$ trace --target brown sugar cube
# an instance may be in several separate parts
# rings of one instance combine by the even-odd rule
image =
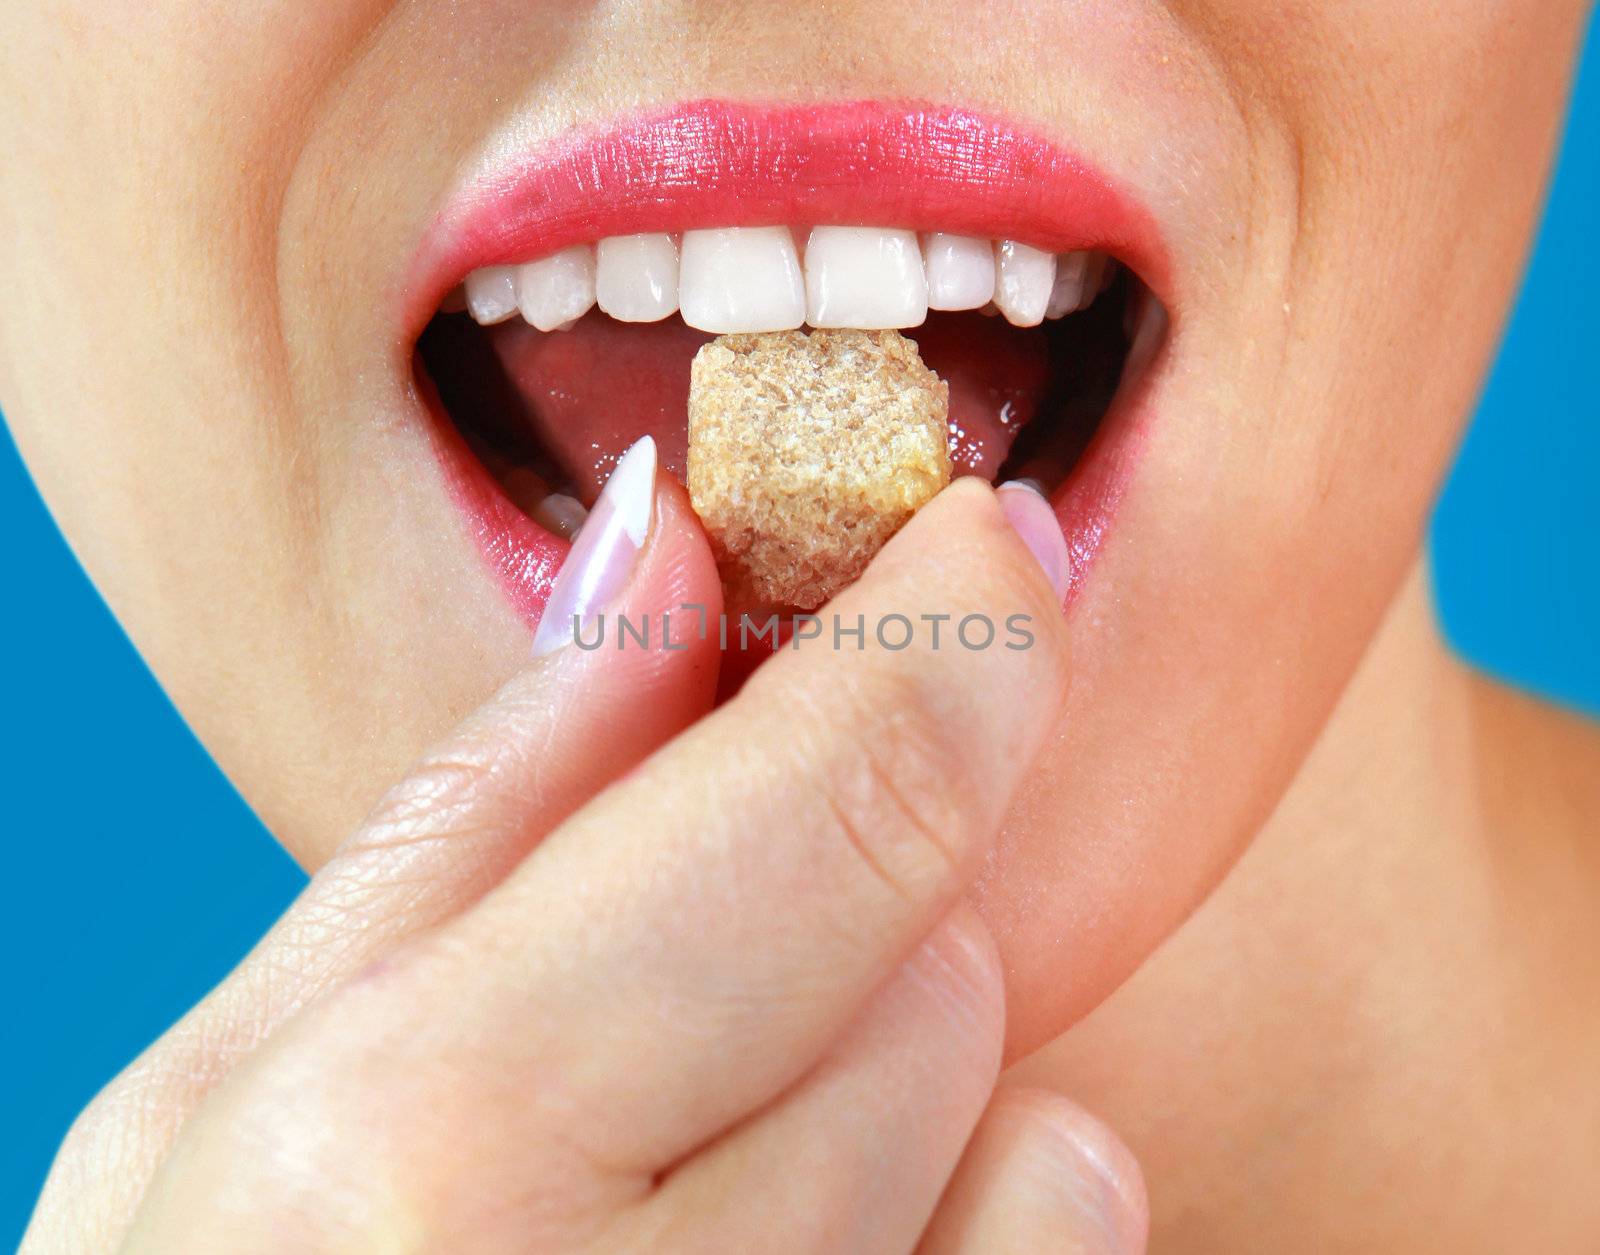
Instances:
[[[693,360],[688,408],[688,492],[716,553],[730,615],[769,606],[813,610],[859,576],[871,558],[918,508],[951,481],[947,424],[949,387],[920,360],[915,344],[895,331],[820,330],[726,335],[704,346]]]

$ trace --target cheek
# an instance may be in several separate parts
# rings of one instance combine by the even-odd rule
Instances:
[[[1504,22],[1506,6],[1459,6],[1460,24],[1433,13],[1397,33],[1393,6],[1349,6],[1208,6],[1205,12],[1235,51],[1235,80],[1272,99],[1250,130],[1249,246],[1228,284],[1195,294],[1181,333],[1188,376],[1171,384],[1142,467],[1073,618],[1075,673],[1068,713],[1013,815],[977,898],[1007,960],[1013,1055],[1033,1048],[1066,1028],[1119,984],[1213,887],[1274,809],[1418,553],[1429,505],[1477,392],[1522,262],[1564,96],[1564,76],[1550,49],[1569,49],[1574,5]]]
[[[1326,509],[1274,517],[1252,499],[1234,507],[1195,499],[1187,467],[1152,464],[1113,526],[1139,536],[1139,548],[1110,545],[1072,613],[1074,682],[1062,723],[1014,810],[977,898],[1007,964],[1012,1052],[1022,1054],[1066,1029],[1112,991],[1211,890],[1269,815],[1323,723],[1391,593],[1408,567],[1424,507],[1419,499],[1381,550],[1334,540],[1344,520]]]

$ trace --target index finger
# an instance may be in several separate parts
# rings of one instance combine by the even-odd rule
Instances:
[[[498,956],[452,976],[463,1043],[499,1072],[556,1078],[569,1125],[580,1121],[595,1157],[640,1168],[667,1163],[789,1086],[810,1065],[963,893],[998,830],[1011,797],[1059,712],[1069,672],[1058,595],[987,486],[962,480],[919,514],[823,619],[865,631],[861,649],[799,648],[769,662],[733,702],[674,741],[556,830],[536,856],[454,928],[444,956]]]

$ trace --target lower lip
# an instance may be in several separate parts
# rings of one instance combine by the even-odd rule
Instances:
[[[509,500],[481,461],[474,455],[431,390],[427,392],[433,442],[451,496],[465,518],[482,559],[496,577],[507,598],[532,631],[540,621],[555,578],[570,547],[568,542],[538,525]],[[1069,569],[1063,608],[1069,608],[1081,591],[1133,473],[1146,425],[1148,374],[1132,395],[1119,394],[1088,447],[1050,499],[1068,545]]]
[[[403,296],[404,342],[412,345],[445,294],[471,269],[544,256],[570,244],[637,232],[764,224],[873,223],[1026,241],[1055,252],[1094,248],[1119,255],[1162,298],[1166,277],[1164,252],[1150,216],[1087,165],[1037,136],[963,110],[870,102],[771,109],[709,101],[637,119],[609,131],[577,138],[539,157],[484,174],[443,213],[428,233]],[[423,389],[432,413],[435,445],[452,495],[466,517],[482,555],[529,626],[536,626],[569,545],[515,508],[456,431],[429,387]],[[1072,556],[1067,603],[1079,594],[1126,487],[1140,447],[1150,371],[1121,390],[1090,446],[1051,498]]]

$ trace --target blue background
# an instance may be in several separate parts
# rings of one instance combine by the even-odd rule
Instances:
[[[0,991],[0,1250],[18,1239],[55,1147],[73,1116],[100,1086],[224,975],[287,904],[304,880],[218,773],[160,692],[64,546],[7,439],[0,443],[0,534],[10,536],[14,585],[27,591],[0,620],[0,657],[6,660],[0,752],[7,792],[7,878],[0,885],[0,953],[9,956]],[[1569,705],[1600,714],[1600,408],[1595,401],[1594,345],[1600,342],[1600,251],[1592,242],[1600,193],[1600,80],[1593,34],[1553,198],[1526,288],[1483,403],[1437,513],[1432,537],[1437,583],[1446,630],[1461,653],[1485,668]]]

